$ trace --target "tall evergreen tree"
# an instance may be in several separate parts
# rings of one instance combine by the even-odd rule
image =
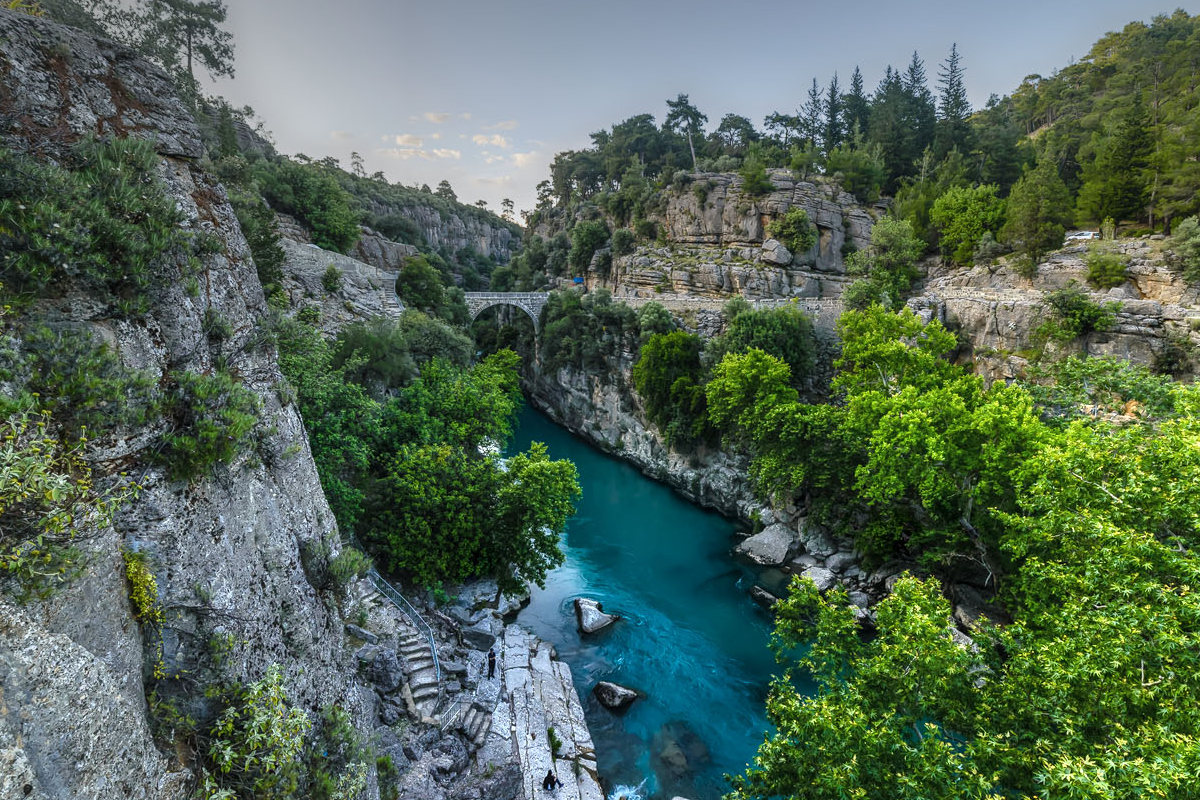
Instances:
[[[905,111],[906,122],[911,132],[911,138],[906,147],[906,162],[903,174],[911,174],[914,165],[926,148],[933,144],[936,120],[936,107],[933,95],[928,87],[924,62],[920,57],[918,52],[914,51],[909,65],[902,79],[902,83],[906,106]]]
[[[801,134],[814,149],[820,145],[823,133],[824,103],[821,90],[816,78],[814,77],[805,102],[800,112],[801,128]]]
[[[1041,255],[1062,245],[1066,225],[1070,220],[1070,195],[1058,172],[1056,162],[1046,152],[1039,157],[1036,167],[1025,174],[1013,188],[1008,201],[1007,221],[1001,233],[1003,239],[1014,247],[1032,258],[1035,264]]]
[[[219,27],[225,22],[227,13],[223,0],[150,0],[146,38],[143,49],[151,54],[192,89],[196,88],[195,67],[196,62],[212,76],[232,76],[234,72],[232,35]]]
[[[825,108],[824,147],[826,153],[831,153],[844,139],[842,98],[838,78],[835,72],[826,92]]]
[[[953,148],[964,154],[970,152],[972,145],[972,132],[968,119],[972,112],[963,79],[964,71],[961,64],[961,58],[955,42],[952,46],[951,52],[939,69],[938,87],[940,92],[938,106],[937,128],[935,138],[935,155],[941,158]]]
[[[689,144],[694,170],[697,162],[694,141],[696,137],[703,138],[703,127],[708,118],[690,103],[688,95],[680,93],[674,101],[667,99],[668,112],[663,125],[664,130],[685,135]]]
[[[1147,202],[1145,173],[1152,147],[1152,142],[1144,100],[1139,92],[1120,117],[1109,135],[1098,142],[1095,159],[1084,167],[1083,181],[1078,200],[1079,212],[1090,220],[1099,221],[1110,217],[1117,221],[1143,218]]]
[[[874,95],[870,113],[868,141],[879,145],[887,176],[884,191],[888,194],[894,193],[902,177],[910,173],[913,160],[911,143],[913,135],[906,112],[908,106],[900,74],[889,66]]]
[[[870,103],[865,93],[863,78],[860,68],[856,66],[850,82],[850,90],[843,98],[843,112],[844,128],[847,136],[852,138],[856,130],[865,135],[868,129]]]

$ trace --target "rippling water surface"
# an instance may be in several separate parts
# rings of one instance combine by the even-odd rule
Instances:
[[[510,448],[525,449],[532,440],[546,443],[552,457],[571,459],[578,467],[583,494],[578,513],[564,535],[565,564],[548,576],[545,589],[537,589],[517,620],[553,645],[570,666],[596,742],[601,774],[609,787],[640,788],[636,796],[714,800],[728,789],[721,775],[741,772],[752,758],[768,726],[763,709],[767,684],[777,667],[767,647],[770,620],[747,596],[755,575],[729,558],[734,525],[719,515],[703,511],[623,463],[601,453],[532,410],[525,410]],[[571,601],[580,596],[596,598],[606,610],[625,617],[609,630],[585,639],[578,634]],[[610,713],[595,701],[590,690],[599,680],[611,680],[647,693],[622,717]]]

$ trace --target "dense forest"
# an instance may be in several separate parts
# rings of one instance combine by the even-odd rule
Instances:
[[[1119,234],[1165,231],[1200,209],[1194,189],[1200,177],[1200,117],[1195,54],[1200,48],[1200,19],[1180,10],[1145,23],[1135,22],[1097,42],[1087,56],[1049,77],[1029,75],[1010,96],[991,96],[983,109],[971,109],[966,89],[968,55],[954,47],[932,73],[918,52],[901,68],[888,68],[872,91],[857,67],[845,83],[835,74],[824,87],[815,79],[793,112],[773,111],[760,125],[733,112],[712,121],[683,94],[669,101],[660,125],[651,114],[640,114],[593,134],[591,148],[558,153],[538,191],[538,203],[528,226],[564,233],[537,244],[527,235],[528,253],[495,276],[495,286],[527,289],[551,283],[555,277],[580,273],[595,250],[611,247],[613,254],[655,240],[665,192],[687,191],[699,172],[740,172],[742,191],[751,196],[771,191],[768,169],[786,168],[798,179],[835,181],[865,204],[890,197],[890,216],[908,223],[926,251],[965,264],[1015,251],[1031,261],[1062,244],[1064,231],[1075,225],[1097,228],[1108,221]]]

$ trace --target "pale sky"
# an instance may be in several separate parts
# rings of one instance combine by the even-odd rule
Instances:
[[[761,130],[763,117],[775,110],[794,114],[814,76],[825,86],[835,71],[844,87],[857,63],[870,92],[888,64],[905,67],[914,49],[922,54],[933,87],[938,65],[957,42],[973,104],[982,105],[990,93],[1007,94],[1029,73],[1049,74],[1085,54],[1103,33],[1180,8],[1200,14],[1200,0],[1164,5],[1136,0],[841,0],[725,0],[556,0],[228,0],[228,27],[235,35],[237,77],[213,87],[236,105],[253,105],[283,153],[338,157],[347,167],[351,151],[362,153],[368,173],[382,170],[391,181],[416,184],[449,180],[463,203],[483,199],[498,213],[502,197],[513,198],[518,210],[533,208],[536,189],[556,152],[588,146],[588,134],[640,113],[652,113],[661,124],[667,99],[683,91],[708,116],[710,131],[725,113],[744,114]]]

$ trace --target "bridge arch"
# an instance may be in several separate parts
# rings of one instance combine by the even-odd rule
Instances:
[[[540,334],[540,317],[549,297],[549,293],[513,292],[467,292],[464,299],[473,322],[483,311],[494,306],[505,305],[515,306],[526,313],[534,323],[535,334]]]

